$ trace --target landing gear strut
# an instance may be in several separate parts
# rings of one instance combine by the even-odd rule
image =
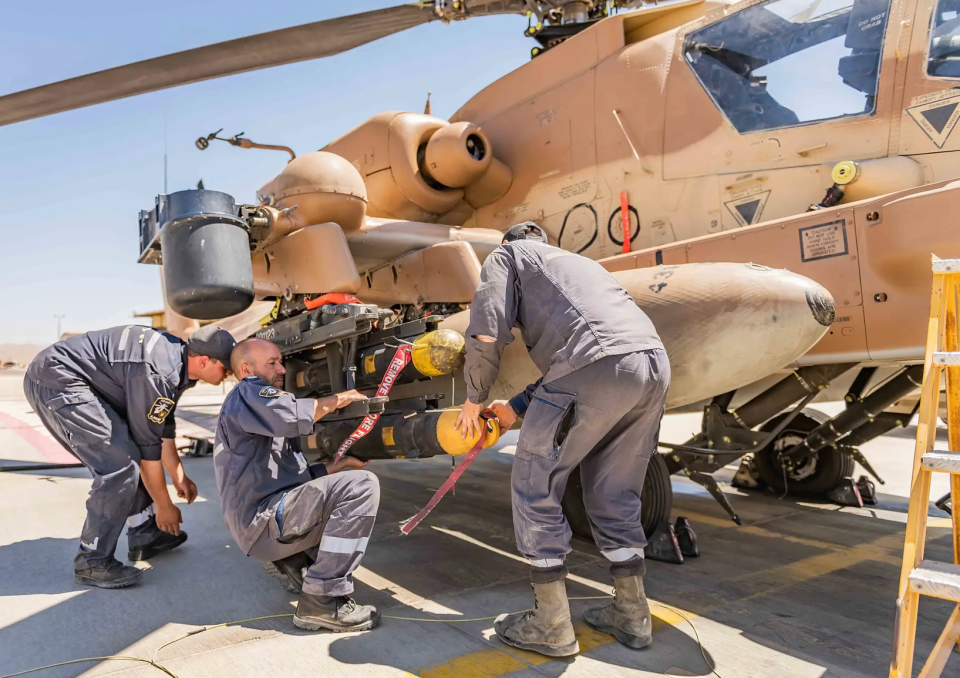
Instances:
[[[779,492],[803,495],[825,495],[838,503],[862,506],[875,500],[874,484],[865,476],[854,482],[852,476],[855,462],[859,462],[880,484],[884,483],[857,447],[899,426],[907,426],[912,414],[885,411],[916,389],[922,376],[922,365],[908,365],[864,395],[876,371],[873,367],[860,368],[845,398],[846,408],[833,418],[805,406],[855,364],[803,367],[736,409],[730,408],[735,392],[719,395],[705,408],[701,432],[682,445],[661,444],[672,449],[666,460],[671,473],[682,472],[708,489],[733,519],[738,520],[727,500],[704,477],[748,454],[734,478],[735,486],[752,489],[766,485]]]

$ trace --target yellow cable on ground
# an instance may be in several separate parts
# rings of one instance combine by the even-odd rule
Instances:
[[[156,661],[158,654],[164,649],[182,640],[206,631],[237,624],[276,618],[293,617],[292,613],[269,615],[205,626],[182,635],[158,647],[154,653],[152,660],[135,657],[119,655],[78,659],[52,664],[2,676],[0,678],[12,678],[48,669],[78,663],[93,661],[119,660],[139,662],[149,664],[173,678],[180,678],[175,673]],[[651,604],[668,610],[684,619],[690,626],[693,631],[703,659],[713,675],[722,678],[708,658],[696,627],[688,616],[676,608],[657,602]],[[464,623],[495,620],[501,615],[487,617],[466,619],[440,619],[405,617],[382,615],[386,619],[433,623]],[[569,600],[589,600],[610,599],[611,595],[598,596],[570,597]]]

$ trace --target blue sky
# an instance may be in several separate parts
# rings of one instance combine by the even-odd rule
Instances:
[[[50,343],[56,336],[55,314],[64,314],[63,331],[77,332],[129,322],[132,313],[161,307],[157,267],[137,265],[137,211],[152,207],[163,186],[164,121],[166,117],[169,191],[193,188],[201,177],[206,187],[229,192],[240,201],[254,202],[255,190],[284,167],[285,154],[236,149],[216,141],[205,153],[195,149],[194,139],[223,127],[225,136],[242,131],[258,142],[289,145],[299,153],[315,150],[372,115],[385,110],[422,110],[428,89],[433,92],[433,115],[448,117],[477,90],[526,62],[534,42],[522,36],[526,18],[508,16],[482,18],[446,25],[434,22],[334,57],[185,86],[0,128],[0,291],[0,343]],[[309,2],[292,0],[274,5],[252,0],[169,0],[159,3],[100,0],[94,3],[54,0],[44,3],[0,3],[0,95],[163,54],[284,27],[400,4],[396,1]]]

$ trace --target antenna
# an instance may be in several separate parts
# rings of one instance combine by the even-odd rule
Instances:
[[[61,322],[65,315],[59,314],[55,314],[54,317],[57,321],[57,330],[56,341],[59,341],[62,335],[61,330]]]
[[[164,114],[163,143],[164,145],[163,166],[163,178],[164,188],[163,192],[165,196],[168,192],[168,166],[167,143],[167,115],[165,109]]]

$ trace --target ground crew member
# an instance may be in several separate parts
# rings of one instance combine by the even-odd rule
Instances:
[[[489,405],[505,429],[523,415],[512,474],[514,527],[519,551],[529,559],[536,604],[533,611],[508,615],[495,623],[496,634],[507,644],[553,656],[567,656],[580,651],[571,621],[565,586],[565,557],[570,551],[571,532],[560,506],[569,474],[580,465],[585,506],[597,546],[610,563],[617,596],[611,605],[585,611],[584,618],[593,628],[611,634],[630,648],[644,647],[652,642],[650,613],[643,587],[645,537],[641,525],[641,492],[648,463],[656,447],[671,371],[663,346],[652,323],[615,279],[595,261],[551,246],[538,225],[528,222],[509,228],[500,247],[488,256],[482,268],[480,285],[472,301],[464,372],[468,397],[456,426],[464,433],[475,436],[480,412],[496,379],[503,349],[518,327],[532,359],[545,376],[509,401],[496,401]]]
[[[374,606],[359,605],[349,596],[353,591],[352,573],[359,565],[374,525],[379,503],[379,484],[376,475],[362,469],[367,463],[348,456],[335,463],[308,465],[301,452],[299,437],[312,434],[315,422],[327,414],[366,397],[354,390],[319,399],[297,398],[282,390],[285,372],[279,349],[272,342],[251,338],[237,344],[231,362],[239,382],[222,404],[214,447],[214,463],[224,522],[243,552],[263,562],[271,562],[302,590],[293,623],[306,630],[360,631],[375,627],[381,616]]]
[[[128,556],[131,561],[145,560],[185,543],[188,535],[180,530],[181,514],[169,497],[163,469],[167,470],[179,496],[191,503],[197,496],[196,486],[185,474],[175,445],[176,427],[173,412],[182,393],[200,380],[217,386],[229,373],[229,354],[235,342],[228,332],[212,325],[197,330],[186,343],[172,335],[146,327],[126,326],[77,335],[55,343],[38,354],[25,372],[24,387],[26,398],[50,434],[86,466],[94,478],[75,564],[75,582],[105,588],[130,586],[142,579],[142,570],[121,563],[113,556],[125,521],[128,525]]]

